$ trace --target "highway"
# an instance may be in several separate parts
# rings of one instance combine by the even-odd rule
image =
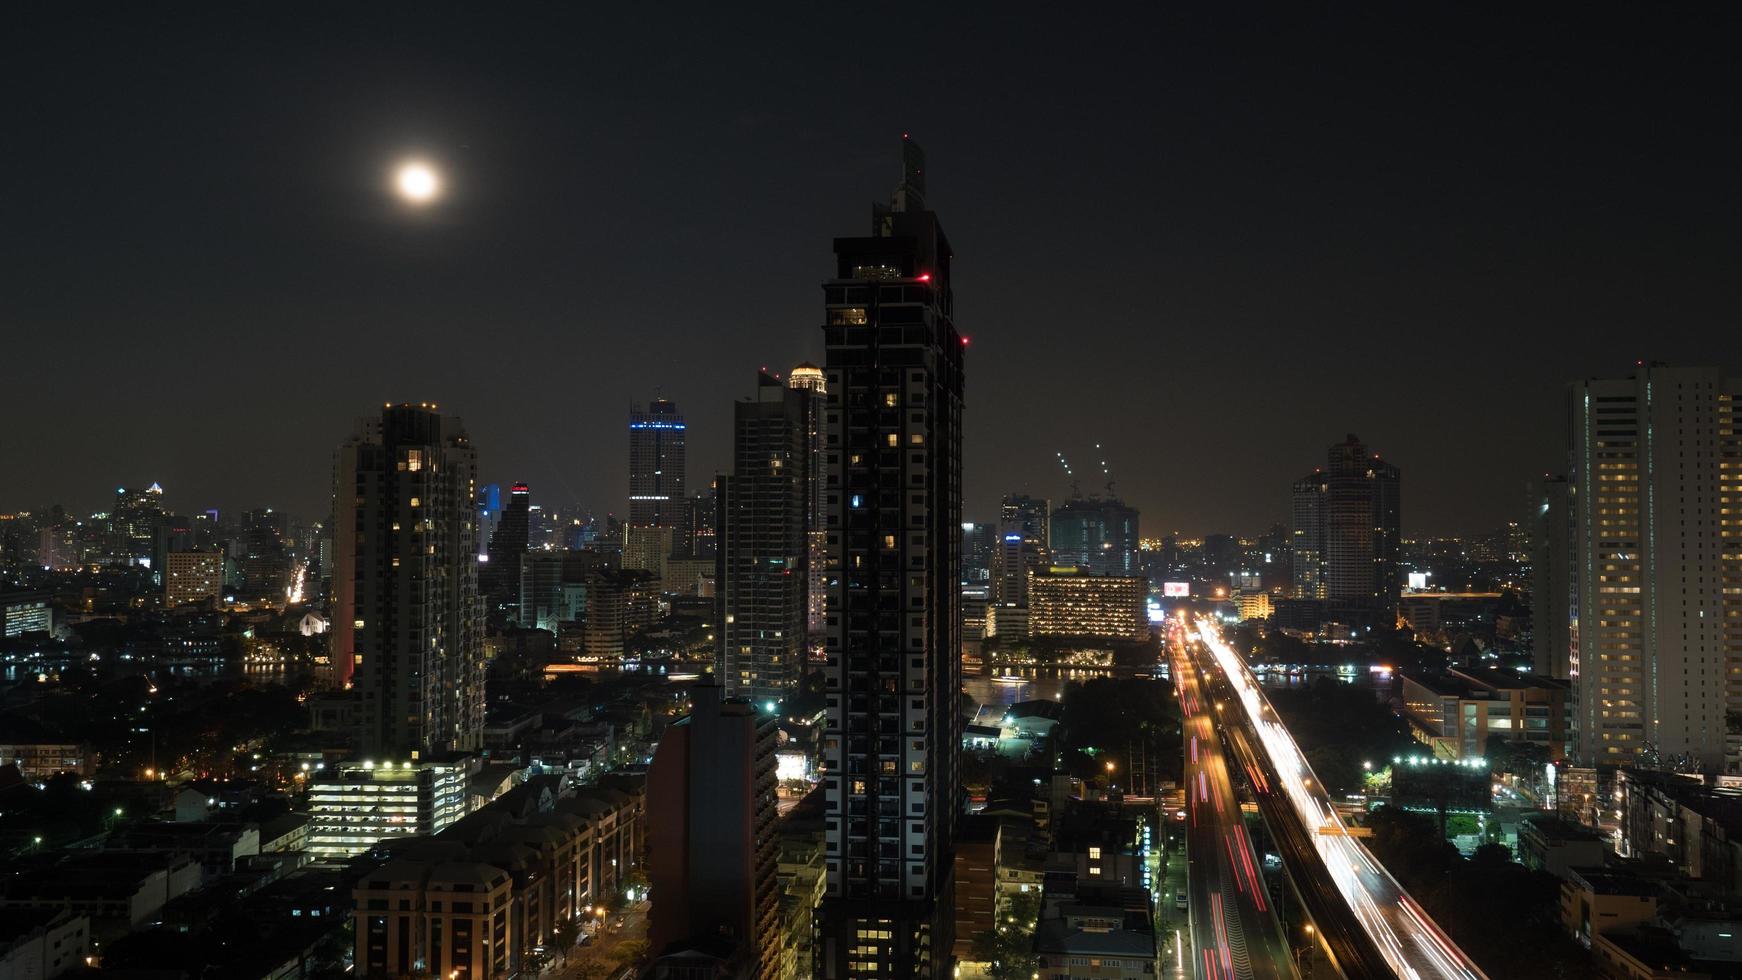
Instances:
[[[1188,646],[1189,656],[1210,683],[1199,682],[1196,696],[1217,698],[1210,710],[1239,760],[1258,771],[1260,805],[1292,875],[1343,975],[1354,978],[1394,976],[1411,980],[1486,980],[1483,974],[1347,830],[1286,728],[1281,725],[1256,679],[1212,621],[1204,617],[1195,624],[1199,643]]]
[[[1193,964],[1197,980],[1291,980],[1295,975],[1290,949],[1279,927],[1262,878],[1261,863],[1250,842],[1229,770],[1227,758],[1204,698],[1196,670],[1190,665],[1183,643],[1169,643],[1183,720],[1187,816],[1186,845]],[[1174,902],[1175,895],[1160,896],[1162,902]]]

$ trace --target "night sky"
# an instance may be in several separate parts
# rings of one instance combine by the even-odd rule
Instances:
[[[1622,13],[1582,6],[1537,19],[1411,4],[1153,5],[1100,14],[1101,5],[839,5],[755,14],[756,5],[678,5],[375,4],[326,7],[151,5],[15,4],[0,22],[0,391],[0,509],[108,506],[114,485],[162,481],[173,508],[276,506],[323,518],[334,445],[383,400],[435,401],[466,419],[488,481],[528,480],[538,501],[624,511],[628,405],[663,393],[690,417],[690,483],[699,487],[728,460],[731,400],[751,393],[756,369],[821,359],[820,294],[833,236],[860,235],[899,177],[899,134],[910,131],[928,152],[930,196],[956,247],[958,323],[968,336],[967,514],[987,517],[1005,490],[1064,495],[1056,450],[1088,471],[1097,440],[1148,532],[1254,531],[1286,517],[1289,484],[1351,430],[1403,469],[1405,535],[1482,530],[1523,514],[1525,481],[1556,463],[1564,383],[1647,359],[1741,366],[1736,30],[1716,6],[1639,4]],[[439,164],[452,193],[437,207],[415,214],[387,194],[390,167],[413,154]]]

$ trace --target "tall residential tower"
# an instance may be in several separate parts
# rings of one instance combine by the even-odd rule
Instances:
[[[716,675],[729,698],[784,699],[797,685],[806,655],[808,559],[806,523],[810,485],[809,421],[816,396],[812,391],[789,387],[767,372],[758,375],[755,397],[734,404],[734,473],[718,478],[719,530],[716,579],[717,630]]]
[[[1584,380],[1571,386],[1569,485],[1573,559],[1567,652],[1573,697],[1575,756],[1586,764],[1660,763],[1738,772],[1737,737],[1727,735],[1726,712],[1742,710],[1742,440],[1737,433],[1737,399],[1742,396],[1742,381],[1714,368],[1683,368],[1652,364],[1625,378]]]
[[[825,524],[829,562],[825,646],[828,702],[823,745],[826,806],[826,896],[821,912],[818,975],[824,977],[949,977],[954,913],[951,845],[959,810],[957,764],[961,725],[956,704],[960,675],[961,421],[964,341],[952,322],[951,249],[935,214],[924,205],[923,153],[904,137],[904,176],[889,207],[874,207],[870,236],[835,240],[836,274],[826,283]]]
[[[430,754],[477,749],[481,740],[484,707],[481,604],[477,581],[476,454],[457,417],[441,415],[432,404],[385,406],[379,419],[362,419],[354,436],[340,447],[335,472],[334,664],[341,677],[351,676],[362,697],[359,747],[366,755],[428,758]]]

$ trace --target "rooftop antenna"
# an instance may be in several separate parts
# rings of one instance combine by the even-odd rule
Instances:
[[[1055,453],[1060,464],[1063,468],[1070,483],[1073,498],[1080,498],[1081,494],[1079,482],[1066,458],[1061,451]]]
[[[1106,481],[1105,486],[1107,493],[1109,497],[1116,497],[1114,480],[1111,475],[1110,468],[1105,458],[1101,458],[1100,463],[1103,475]],[[1105,455],[1101,444],[1096,443],[1095,448],[1099,454]]]

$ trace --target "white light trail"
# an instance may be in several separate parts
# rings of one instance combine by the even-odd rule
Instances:
[[[1486,980],[1482,973],[1354,838],[1344,835],[1329,836],[1313,833],[1316,846],[1338,890],[1383,957],[1399,976],[1416,980]],[[1328,825],[1341,829],[1343,822],[1289,733],[1276,719],[1255,678],[1237,654],[1222,640],[1218,627],[1209,618],[1199,618],[1197,633],[1232,685],[1295,813],[1309,832]]]

